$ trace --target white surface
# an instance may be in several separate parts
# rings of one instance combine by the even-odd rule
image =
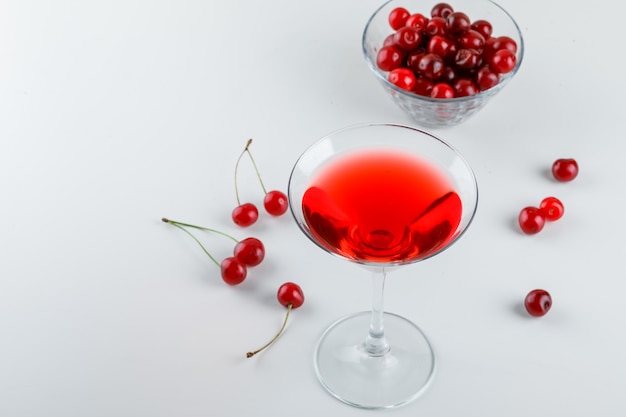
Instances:
[[[8,417],[127,416],[358,416],[367,414],[403,416],[624,416],[623,381],[626,370],[624,223],[625,84],[622,24],[626,3],[607,0],[591,2],[499,2],[518,20],[526,41],[526,59],[516,78],[480,114],[461,126],[435,132],[456,146],[475,168],[480,188],[479,212],[469,231],[458,243],[438,257],[394,273],[387,282],[387,309],[414,319],[435,345],[439,368],[432,386],[419,400],[397,410],[369,412],[348,407],[324,392],[312,374],[312,348],[325,326],[342,315],[369,308],[371,286],[366,272],[321,252],[301,235],[288,216],[276,219],[263,215],[250,230],[238,230],[228,219],[235,202],[232,177],[236,157],[249,137],[255,138],[252,148],[267,187],[286,190],[289,171],[300,152],[317,138],[345,125],[368,121],[411,123],[384,95],[362,59],[359,41],[365,22],[380,0],[295,2],[291,1],[71,1],[1,0],[0,9],[0,415]],[[266,242],[267,258],[240,287],[222,284],[219,273],[191,239],[159,220],[162,216],[221,229],[242,238],[253,234]],[[536,236],[521,235],[515,223],[518,210],[549,195],[558,196],[566,206],[565,217]],[[244,353],[265,343],[279,327],[285,310],[273,298],[280,283],[296,280],[306,292],[306,305],[294,312],[282,340],[257,358],[247,360]],[[533,320],[520,310],[525,293],[536,287],[547,288],[555,299],[551,313]],[[581,174],[573,183],[557,184],[546,173],[554,159],[573,156],[580,162]],[[262,194],[247,163],[240,173],[243,198],[260,203]],[[229,241],[205,235],[205,242],[220,259],[231,252]]]

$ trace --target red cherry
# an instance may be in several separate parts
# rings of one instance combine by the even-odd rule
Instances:
[[[516,55],[508,49],[501,49],[497,50],[489,60],[489,64],[493,70],[501,74],[509,73],[515,68],[517,61]]]
[[[377,55],[377,66],[383,71],[390,71],[401,66],[403,61],[404,53],[395,45],[385,46],[380,49]]]
[[[484,65],[476,72],[475,76],[475,80],[476,84],[481,91],[487,90],[495,86],[499,83],[500,75],[491,69],[488,65]]]
[[[397,7],[390,12],[388,19],[390,25],[395,31],[405,26],[407,18],[411,15],[408,10],[402,7]]]
[[[246,227],[250,226],[255,223],[258,218],[258,210],[254,204],[250,203],[245,203],[236,207],[232,212],[232,219],[235,224],[242,227]]]
[[[465,13],[461,12],[451,12],[446,18],[446,22],[447,32],[448,32],[455,36],[459,36],[464,33],[470,28],[471,24],[469,17]]]
[[[474,82],[470,79],[464,78],[460,78],[462,79],[457,80],[454,84],[455,97],[463,97],[475,95],[481,92]]]
[[[479,51],[483,49],[485,45],[485,39],[483,35],[477,31],[472,29],[471,28],[458,37],[458,41],[459,47],[462,48],[479,50]]]
[[[429,36],[441,35],[442,36],[446,34],[446,28],[447,28],[445,19],[441,17],[433,17],[426,23],[425,33]]]
[[[493,28],[490,22],[486,20],[480,20],[475,21],[471,25],[471,29],[472,29],[482,34],[485,40],[491,37]]]
[[[494,45],[496,41],[496,37],[489,37],[485,39],[485,43],[483,51],[483,59],[487,62],[496,51]]]
[[[436,54],[431,53],[427,53],[420,58],[417,64],[418,69],[418,73],[423,76],[432,80],[436,80],[442,75],[445,65],[442,57]]]
[[[529,314],[535,317],[539,317],[544,315],[551,309],[552,303],[552,299],[550,294],[546,290],[540,289],[536,289],[529,292],[525,298],[524,304],[526,309]]]
[[[236,285],[240,283],[245,279],[247,274],[246,259],[250,262],[250,265],[256,261],[260,262],[264,255],[264,249],[262,243],[257,239],[249,238],[239,242],[232,236],[218,230],[162,218],[163,222],[170,224],[180,229],[190,236],[202,249],[205,253],[216,265],[220,267],[222,279],[229,285]],[[236,242],[235,251],[235,256],[226,258],[220,263],[216,260],[200,241],[197,237],[192,234],[187,228],[193,228],[222,235]],[[238,255],[242,248],[249,247],[258,247],[259,243],[263,251],[259,260],[259,254],[245,254]],[[256,255],[256,260],[252,258]],[[258,243],[254,242],[255,239]]]
[[[304,302],[304,295],[300,286],[292,282],[286,282],[279,287],[277,294],[277,298],[280,304],[287,308],[287,312],[281,328],[277,333],[270,341],[260,348],[254,351],[251,351],[246,354],[246,358],[250,358],[270,346],[280,337],[284,330],[288,320],[291,310],[299,308]]]
[[[454,85],[456,81],[460,79],[459,74],[455,68],[452,66],[448,65],[446,66],[445,66],[441,76],[439,77],[438,82],[444,82],[452,86]]]
[[[409,53],[406,58],[406,67],[410,68],[416,74],[419,70],[419,61],[422,56],[426,54],[426,49],[422,47],[419,47]]]
[[[571,158],[562,158],[555,161],[552,166],[552,173],[554,177],[557,181],[565,182],[570,181],[576,178],[579,170],[578,165],[576,160]]]
[[[551,221],[555,221],[559,219],[563,216],[564,212],[564,207],[561,201],[555,197],[547,197],[542,200],[540,204],[539,209],[546,220]]]
[[[282,191],[274,190],[267,193],[264,198],[264,206],[267,212],[271,215],[275,216],[279,216],[283,214],[287,211],[288,207],[288,198]]]
[[[448,4],[443,2],[435,4],[431,10],[431,16],[434,17],[440,17],[445,19],[446,18],[454,11],[452,7]]]
[[[279,287],[277,294],[277,298],[280,304],[286,307],[292,304],[292,308],[295,309],[301,306],[304,302],[304,297],[303,292],[300,286],[292,282],[286,282]]]
[[[482,56],[478,51],[473,49],[462,48],[457,50],[454,60],[454,62],[458,68],[469,70],[477,68],[482,64]]]
[[[450,56],[455,52],[456,48],[455,43],[450,39],[440,35],[432,36],[428,42],[427,48],[427,52],[438,55],[444,59]]]
[[[413,27],[417,29],[422,33],[425,29],[429,19],[425,16],[423,14],[417,13],[408,17],[405,23],[406,26]]]
[[[416,78],[414,73],[410,69],[401,67],[403,68],[397,68],[389,72],[388,77],[389,82],[406,91],[411,91],[414,86]]]
[[[395,32],[387,36],[383,42],[383,47],[388,46],[395,46],[394,34]]]
[[[263,244],[258,238],[249,237],[237,243],[234,249],[234,257],[246,266],[256,266],[260,264],[264,258],[265,254],[265,249]]]
[[[418,77],[416,80],[413,90],[414,93],[423,96],[430,97],[430,94],[435,83],[431,80],[423,77]]]
[[[430,96],[433,98],[438,98],[445,99],[454,98],[454,91],[452,87],[448,84],[444,83],[437,83],[432,88]]]
[[[499,36],[494,39],[492,44],[490,45],[494,52],[499,50],[506,49],[510,50],[514,54],[516,54],[518,47],[516,41],[511,38],[507,36]]]
[[[422,36],[421,31],[414,27],[406,26],[399,29],[394,35],[394,41],[397,47],[406,52],[411,51],[418,47],[422,41]]]
[[[247,274],[247,270],[245,265],[239,261],[234,257],[228,257],[223,260],[220,264],[222,278],[227,284],[231,285],[235,285],[239,284],[245,280]]]
[[[542,212],[538,208],[534,207],[525,207],[520,213],[518,219],[520,227],[523,232],[527,234],[535,234],[539,232],[543,229],[545,223],[545,219]]]

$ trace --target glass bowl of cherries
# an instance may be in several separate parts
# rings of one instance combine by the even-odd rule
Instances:
[[[489,0],[480,0],[440,2],[429,0],[390,0],[377,9],[367,22],[362,39],[362,46],[366,61],[375,76],[394,102],[420,125],[435,128],[457,125],[476,113],[514,77],[522,62],[524,51],[523,39],[519,27],[510,14],[497,4]]]

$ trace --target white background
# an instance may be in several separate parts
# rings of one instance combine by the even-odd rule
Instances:
[[[623,416],[626,337],[624,235],[626,123],[623,30],[626,3],[609,0],[589,2],[500,0],[500,4],[516,18],[525,37],[526,55],[517,77],[480,113],[462,125],[432,132],[456,146],[475,169],[480,189],[479,209],[471,228],[454,247],[434,258],[393,273],[387,284],[386,307],[415,321],[433,341],[439,368],[432,386],[417,401],[393,411],[362,411],[340,403],[321,389],[312,369],[312,348],[326,325],[345,314],[370,308],[370,281],[366,271],[321,252],[302,235],[288,215],[274,219],[263,213],[255,226],[242,231],[228,219],[235,202],[233,175],[235,161],[248,138],[267,187],[286,190],[289,172],[298,155],[316,139],[340,127],[360,122],[413,123],[386,97],[361,57],[360,38],[366,21],[381,0],[256,1],[142,0],[76,1],[1,0],[0,5],[0,413],[3,417],[134,416],[364,416]],[[241,286],[229,287],[221,281],[218,270],[187,235],[159,221],[162,216],[220,229],[241,238],[252,235],[264,240],[268,255]],[[515,222],[520,209],[553,194],[565,204],[565,217],[533,236],[522,235]],[[282,339],[269,350],[250,360],[244,353],[265,343],[279,329],[285,310],[274,298],[279,284],[295,280],[305,291],[306,303],[292,315]],[[555,305],[546,317],[530,318],[522,309],[523,296],[534,287],[551,291]],[[580,176],[572,183],[557,183],[547,174],[553,160],[573,156],[580,164]],[[261,204],[262,194],[249,163],[241,163],[240,189],[243,199]],[[233,245],[219,236],[199,234],[218,259],[229,255]]]

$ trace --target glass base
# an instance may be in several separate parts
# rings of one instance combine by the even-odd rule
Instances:
[[[328,392],[338,399],[352,406],[371,409],[396,407],[408,403],[416,398],[427,388],[433,377],[435,366],[435,359],[430,343],[418,327],[410,321],[400,316],[390,313],[384,313],[384,323],[385,335],[391,350],[381,356],[371,356],[364,350],[364,341],[369,329],[371,312],[362,312],[350,315],[335,322],[324,332],[317,345],[314,359],[316,373],[321,383]]]

